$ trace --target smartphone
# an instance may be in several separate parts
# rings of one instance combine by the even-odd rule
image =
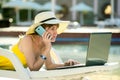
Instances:
[[[38,26],[35,30],[35,32],[39,34],[40,36],[44,36],[43,35],[45,31],[45,30],[42,26]]]

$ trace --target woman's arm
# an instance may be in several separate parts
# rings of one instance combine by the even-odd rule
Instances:
[[[47,61],[46,59],[45,63],[47,70],[56,69],[58,67],[69,66],[77,64],[79,64],[79,62],[74,60],[70,59],[63,64],[57,64],[53,63],[51,59],[50,54],[47,55]]]
[[[46,69],[48,70],[55,69],[57,67],[61,67],[65,65],[63,64],[57,64],[53,63],[51,58],[50,54],[51,53],[47,54],[46,58],[47,56],[47,58],[45,62]]]
[[[44,62],[45,61],[38,56],[36,58],[36,54],[35,51],[33,47],[33,43],[31,37],[29,36],[27,36],[23,38],[22,41],[21,45],[20,46],[21,50],[24,54],[26,58],[27,64],[29,68],[32,72],[33,69],[35,71],[36,69],[36,71],[40,69],[42,66]],[[45,53],[44,52],[44,54],[45,54]]]

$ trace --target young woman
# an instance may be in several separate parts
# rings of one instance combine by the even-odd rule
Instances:
[[[26,33],[26,35],[21,38],[20,39],[18,43],[16,45],[12,46],[12,50],[17,56],[20,60],[24,67],[30,67],[28,68],[32,71],[36,71],[40,69],[43,65],[44,63],[46,67],[46,69],[50,70],[51,69],[55,69],[57,67],[63,66],[67,66],[71,65],[78,64],[78,62],[73,60],[69,60],[67,61],[63,64],[57,64],[53,63],[51,57],[50,53],[52,45],[51,46],[51,42],[55,42],[56,38],[58,33],[60,33],[61,29],[67,26],[69,22],[61,21],[58,19],[56,17],[54,13],[50,11],[45,11],[47,12],[42,12],[36,15],[35,17],[34,24],[31,26],[30,27]],[[45,33],[41,36],[37,33],[36,33],[35,29],[39,26],[40,26],[44,28],[45,29]]]

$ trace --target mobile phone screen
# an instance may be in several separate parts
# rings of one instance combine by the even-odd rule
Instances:
[[[41,37],[45,31],[45,30],[42,26],[38,26],[35,30]]]

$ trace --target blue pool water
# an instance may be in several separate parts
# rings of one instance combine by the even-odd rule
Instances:
[[[89,38],[57,38],[56,42],[57,41],[62,42],[68,41],[66,42],[88,42],[89,40]],[[112,37],[111,42],[120,42],[120,38],[113,38]]]

